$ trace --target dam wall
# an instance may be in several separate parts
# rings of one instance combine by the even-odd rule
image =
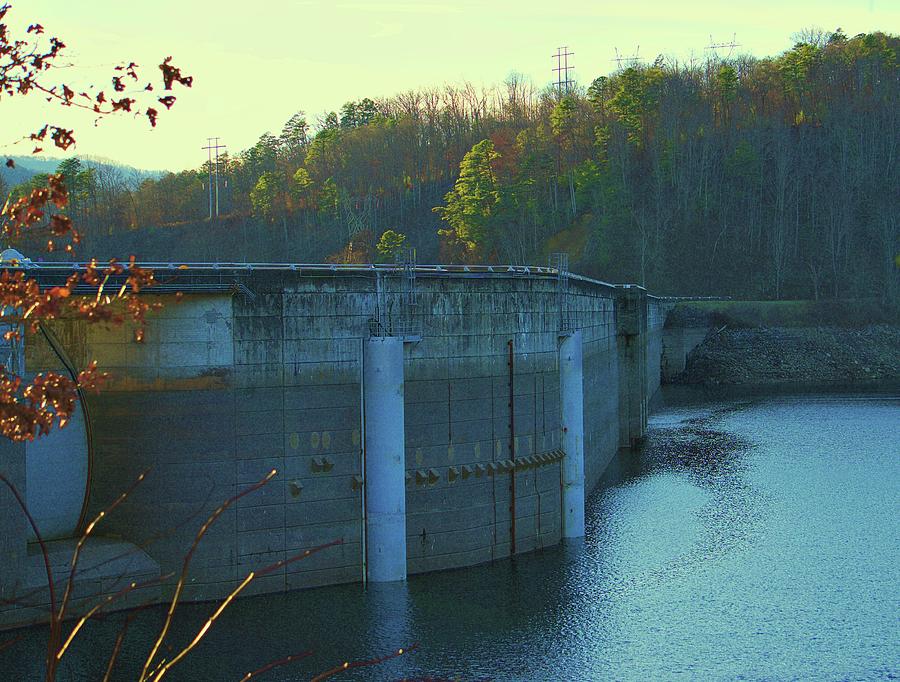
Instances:
[[[616,287],[573,275],[563,286],[553,270],[517,268],[445,272],[362,267],[355,269],[245,269],[212,276],[178,271],[167,282],[184,297],[157,294],[164,307],[148,321],[143,343],[134,343],[127,328],[103,329],[71,320],[52,325],[72,364],[82,367],[93,358],[112,376],[102,392],[87,397],[91,444],[90,459],[86,519],[98,514],[145,472],[145,478],[98,528],[98,536],[134,550],[141,572],[178,573],[200,525],[217,507],[275,470],[273,480],[230,504],[200,542],[193,557],[183,598],[196,600],[224,598],[246,574],[336,539],[341,543],[254,580],[244,594],[365,580],[374,549],[367,546],[366,431],[364,344],[372,336],[402,339],[402,413],[407,574],[478,564],[557,544],[562,537],[563,475],[559,360],[561,338],[579,330],[583,352],[584,488],[591,491],[619,447],[637,444],[645,433],[648,399],[659,386],[665,304],[638,287]],[[36,339],[25,338],[27,370],[53,366],[54,359]],[[4,536],[18,562],[37,561],[34,546]],[[111,574],[97,593],[109,592],[118,584]],[[167,580],[159,596],[171,595],[175,584]],[[22,526],[3,521],[11,530],[22,536]]]

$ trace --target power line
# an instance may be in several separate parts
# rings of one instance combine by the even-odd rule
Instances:
[[[208,150],[208,169],[209,207],[209,218],[212,219],[213,215],[213,171],[215,175],[215,216],[219,217],[219,184],[218,180],[219,176],[219,149],[226,149],[226,145],[219,145],[219,137],[207,137],[208,145],[201,148]],[[215,158],[213,161],[213,154],[215,154]]]
[[[569,64],[568,57],[574,55],[574,52],[569,52],[567,46],[557,48],[557,53],[551,56],[556,59],[557,65],[553,70],[557,75],[556,83],[559,94],[562,95],[564,89],[567,94],[571,85],[574,85],[574,80],[569,79],[569,71],[575,67]]]

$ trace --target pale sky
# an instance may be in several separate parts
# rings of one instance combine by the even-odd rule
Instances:
[[[702,56],[710,41],[726,43],[735,36],[741,51],[758,56],[774,55],[792,46],[791,35],[808,26],[831,30],[839,26],[849,35],[877,30],[900,34],[900,0],[772,0],[704,2],[652,0],[519,0],[252,0],[239,3],[201,0],[12,0],[14,7],[6,19],[14,26],[38,21],[69,45],[65,53],[75,66],[58,73],[77,85],[96,83],[115,63],[132,60],[145,67],[144,77],[158,78],[157,64],[167,55],[196,79],[192,90],[177,90],[178,102],[153,131],[145,121],[104,119],[95,129],[92,116],[44,104],[38,97],[3,101],[0,122],[0,154],[29,155],[31,146],[7,144],[35,129],[34,121],[61,123],[76,129],[77,154],[107,157],[138,168],[178,170],[198,166],[206,159],[206,137],[217,135],[233,154],[251,146],[266,130],[277,134],[294,111],[305,110],[310,121],[350,100],[388,96],[409,89],[467,81],[486,86],[503,81],[512,71],[524,74],[540,87],[554,79],[552,54],[563,44],[569,47],[579,84],[613,70],[615,53],[639,55],[649,61],[661,53],[684,60]]]

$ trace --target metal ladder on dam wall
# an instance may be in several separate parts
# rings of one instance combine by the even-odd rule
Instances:
[[[548,261],[548,268],[556,273],[557,285],[557,304],[559,312],[559,319],[558,326],[560,332],[566,332],[571,330],[573,323],[572,316],[570,312],[569,285],[570,274],[569,267],[569,254],[564,252],[558,252],[550,254]]]
[[[376,271],[376,292],[375,312],[369,323],[369,336],[397,336],[408,342],[421,340],[423,330],[418,311],[418,301],[416,293],[416,251],[414,247],[407,247],[396,254],[394,271]],[[388,291],[388,277],[397,281],[396,291]]]

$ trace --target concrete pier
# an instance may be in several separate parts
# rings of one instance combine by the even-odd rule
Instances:
[[[403,341],[400,337],[372,337],[364,342],[363,377],[364,387],[365,445],[366,573],[370,582],[404,581],[407,577],[405,477],[404,394]]]
[[[623,287],[616,299],[616,310],[619,359],[619,414],[620,418],[619,447],[634,448],[640,444],[646,433],[649,404],[648,390],[650,377],[647,370],[648,342],[648,305],[646,291],[640,287]],[[657,370],[655,385],[659,382]]]
[[[559,353],[561,422],[561,445],[565,456],[563,460],[563,537],[576,538],[584,536],[585,515],[584,436],[584,395],[582,334],[579,330],[561,337]]]

